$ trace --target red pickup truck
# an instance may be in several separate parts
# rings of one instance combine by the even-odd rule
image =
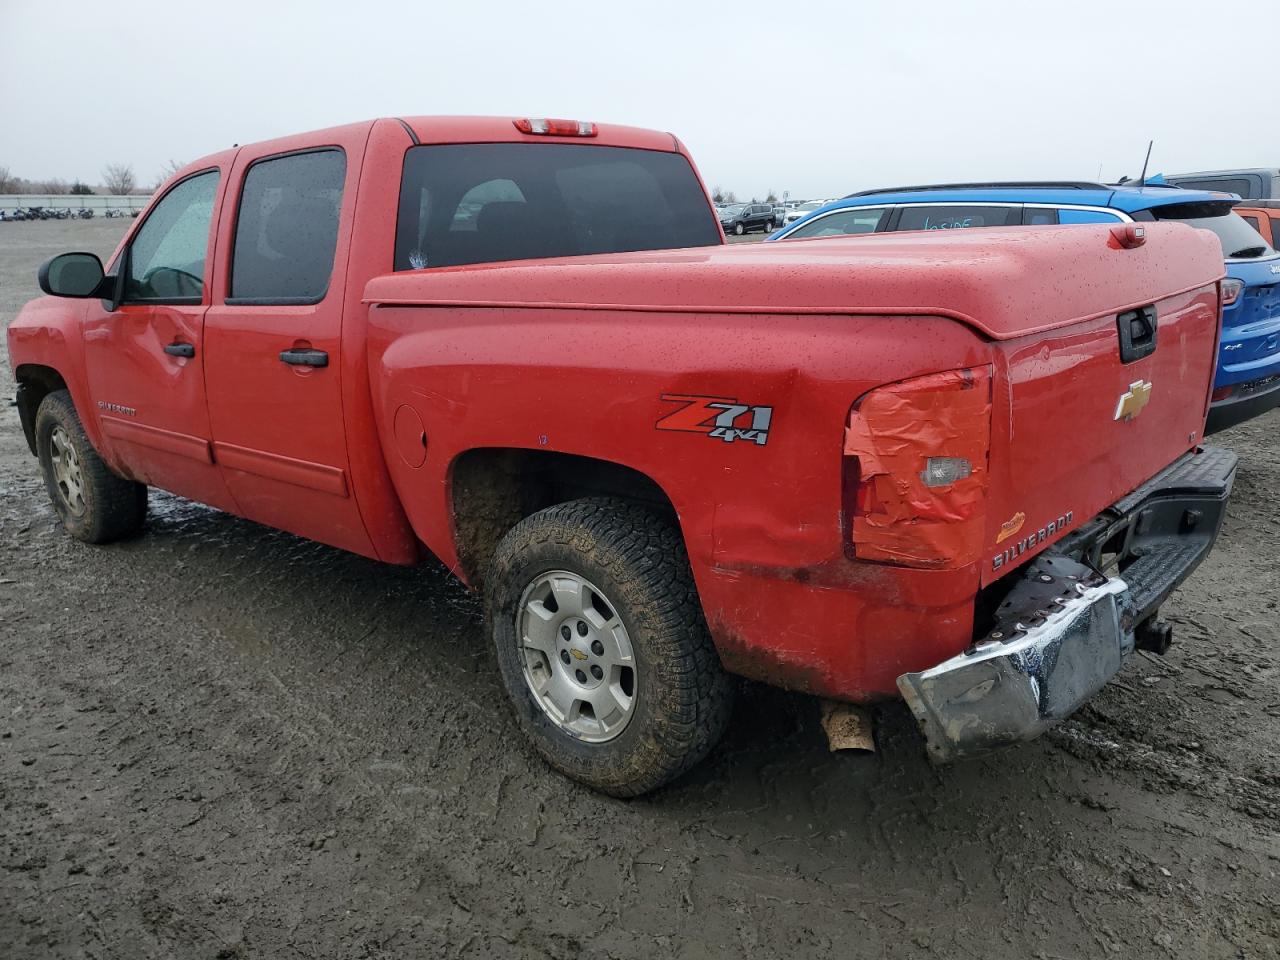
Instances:
[[[97,544],[134,533],[144,522],[149,485],[390,564],[417,564],[432,554],[484,595],[496,660],[520,727],[556,768],[614,795],[635,795],[670,780],[703,756],[726,727],[736,674],[841,701],[906,697],[935,759],[946,760],[1033,737],[1096,693],[1134,648],[1169,642],[1157,608],[1212,547],[1222,521],[1236,459],[1200,443],[1214,369],[1222,257],[1213,235],[1166,224],[950,232],[726,247],[711,202],[680,141],[669,134],[579,122],[532,119],[383,119],[228,150],[189,165],[161,189],[107,264],[80,252],[55,257],[39,271],[44,297],[26,306],[7,332],[21,422],[69,534]]]

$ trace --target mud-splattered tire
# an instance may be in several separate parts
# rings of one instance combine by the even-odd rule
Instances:
[[[731,713],[734,685],[722,669],[705,624],[681,535],[675,523],[648,507],[621,499],[589,498],[553,506],[523,520],[499,544],[486,583],[486,612],[504,685],[520,726],[543,757],[559,771],[602,792],[621,797],[637,796],[667,783],[701,760],[722,736]],[[592,649],[600,650],[605,684],[615,675],[614,698],[604,697],[617,722],[607,731],[584,706],[576,716],[581,729],[570,730],[572,710],[549,709],[553,662],[564,659],[566,688],[585,698],[599,691],[572,684],[575,672],[589,685],[597,662]],[[608,651],[595,638],[630,649],[631,659],[611,660]],[[548,644],[536,649],[529,643],[546,639],[540,634],[542,619],[552,607]],[[585,615],[576,616],[572,588],[581,583]],[[571,599],[565,604],[555,602],[560,589]],[[632,671],[629,696],[625,672]],[[534,688],[545,679],[542,695]]]
[[[103,544],[137,533],[145,520],[147,505],[147,489],[145,485],[118,476],[107,467],[89,441],[68,392],[60,390],[48,394],[42,401],[37,412],[35,427],[37,451],[47,488],[54,510],[70,535],[84,542]]]

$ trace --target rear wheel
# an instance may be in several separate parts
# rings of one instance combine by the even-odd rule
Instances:
[[[142,525],[146,515],[147,493],[146,486],[123,478],[110,471],[89,442],[68,392],[60,389],[49,394],[43,399],[37,412],[35,427],[37,450],[51,503],[68,533],[85,542],[101,544],[134,534]]]
[[[553,506],[522,521],[501,541],[487,583],[487,615],[504,684],[519,724],[536,749],[558,770],[592,787],[617,796],[636,796],[670,781],[700,760],[722,736],[731,710],[733,685],[721,667],[705,624],[678,528],[670,521],[642,505],[611,498],[591,498]]]

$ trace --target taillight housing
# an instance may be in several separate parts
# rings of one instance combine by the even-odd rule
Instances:
[[[540,118],[521,118],[513,121],[516,128],[523,133],[533,135],[563,136],[578,137],[594,137],[598,134],[596,124],[590,122],[562,119]]]
[[[991,367],[982,366],[937,373],[876,388],[863,396],[851,410],[845,433],[846,508],[853,555],[862,560],[931,569],[957,569],[980,559],[985,528],[991,412]]]
[[[1241,279],[1226,278],[1221,281],[1221,302],[1222,306],[1229,306],[1235,303],[1239,299],[1244,287],[1244,283]]]

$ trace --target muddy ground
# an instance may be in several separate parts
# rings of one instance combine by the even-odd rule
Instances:
[[[56,524],[12,409],[0,415],[0,958],[716,957],[1259,958],[1280,954],[1280,563],[1278,414],[1221,437],[1243,457],[1236,493],[1219,549],[1166,609],[1177,631],[1169,658],[1137,656],[1089,708],[1042,741],[943,772],[931,769],[900,709],[881,712],[884,749],[875,757],[828,754],[809,700],[748,687],[727,740],[694,773],[648,799],[607,800],[551,772],[521,744],[495,675],[475,602],[438,567],[394,570],[157,493],[144,537],[99,549],[69,541]],[[6,323],[35,289],[36,264],[61,249],[110,250],[124,221],[0,224],[0,320]]]

